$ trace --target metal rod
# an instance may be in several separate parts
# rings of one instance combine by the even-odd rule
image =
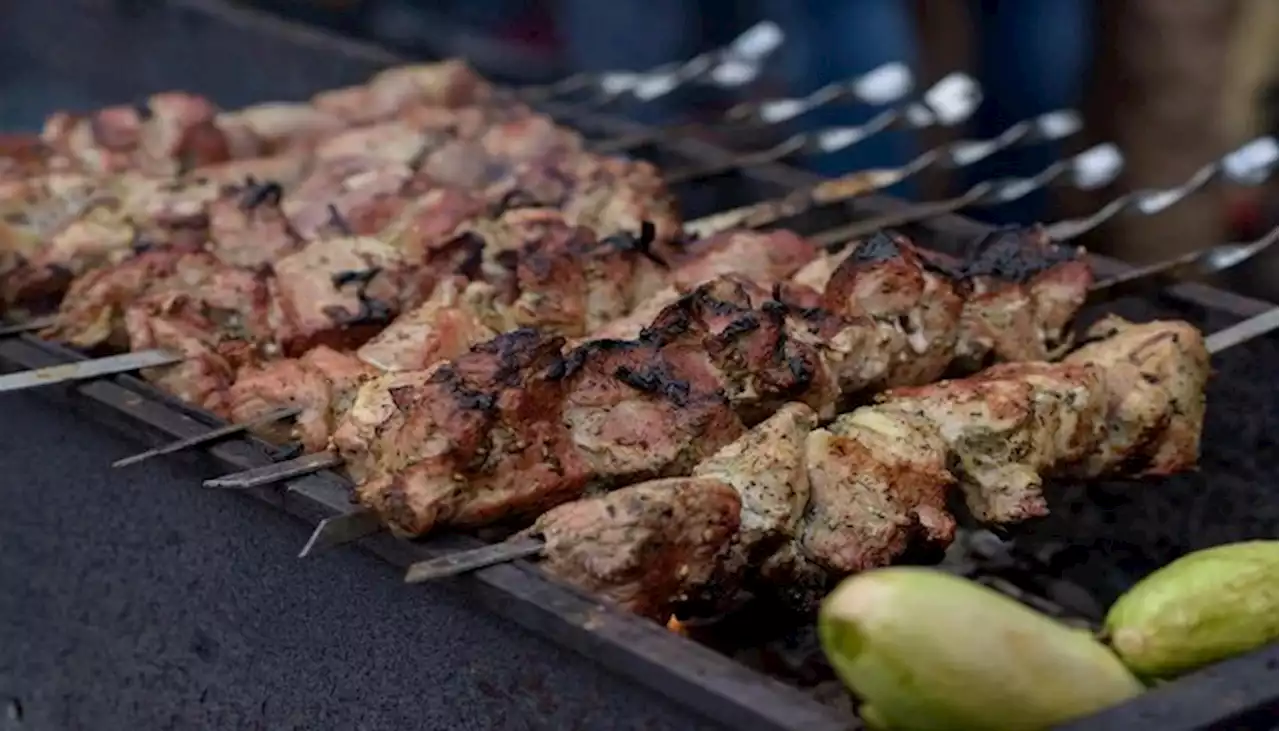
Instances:
[[[733,171],[778,161],[795,154],[828,154],[843,150],[892,128],[922,129],[935,126],[952,126],[967,121],[982,101],[982,90],[973,79],[963,73],[953,73],[925,91],[920,99],[882,111],[863,124],[855,126],[832,127],[796,134],[768,149],[747,153],[723,162],[675,171],[664,177],[668,185],[677,185],[724,174]]]
[[[541,553],[545,544],[540,540],[529,538],[520,538],[475,549],[454,552],[442,557],[418,562],[411,565],[407,570],[405,576],[405,583],[415,584],[468,573],[494,565],[537,555]]]
[[[1060,241],[1075,239],[1122,214],[1131,213],[1148,216],[1155,215],[1218,180],[1225,179],[1240,185],[1255,186],[1264,183],[1276,172],[1280,151],[1275,138],[1263,137],[1254,140],[1197,170],[1181,185],[1173,188],[1158,190],[1149,189],[1130,192],[1120,196],[1089,216],[1057,222],[1046,227],[1051,238]]]
[[[687,84],[705,81],[724,88],[737,88],[755,79],[767,58],[783,44],[785,37],[780,27],[771,21],[764,21],[751,27],[728,45],[702,54],[683,62],[665,64],[641,72],[619,71],[596,73],[577,73],[548,85],[518,89],[512,95],[520,101],[534,103],[581,92],[593,94],[582,106],[598,106],[628,95],[644,103],[660,98]]]
[[[57,315],[47,315],[22,322],[0,327],[0,338],[40,330],[53,325],[57,322]]]
[[[382,524],[376,512],[366,509],[358,509],[325,519],[319,523],[298,555],[300,559],[326,549],[347,544],[382,531]]]
[[[343,461],[339,456],[330,452],[321,452],[303,456],[224,476],[206,480],[202,483],[205,488],[236,489],[248,489],[273,484],[297,477],[342,465]]]
[[[1142,294],[1189,280],[1207,277],[1236,267],[1276,244],[1279,230],[1274,228],[1267,234],[1253,242],[1224,244],[1207,249],[1191,252],[1175,258],[1136,269],[1094,286],[1089,293],[1090,302],[1100,302]]]
[[[1078,113],[1072,110],[1061,110],[1017,123],[995,137],[987,140],[961,140],[929,150],[900,168],[885,170],[862,171],[819,183],[782,198],[753,204],[706,216],[686,224],[685,233],[702,236],[737,227],[755,228],[797,215],[815,207],[842,202],[885,189],[935,166],[959,169],[975,164],[1005,150],[1019,145],[1060,140],[1079,132],[1082,123]]]
[[[1212,354],[1218,354],[1228,349],[1245,343],[1255,338],[1275,331],[1280,325],[1280,309],[1274,308],[1268,311],[1261,313],[1215,333],[1205,339],[1206,348]]]
[[[150,367],[169,365],[185,360],[186,356],[161,350],[144,350],[120,355],[34,369],[0,376],[0,392],[9,392],[64,383],[79,381],[130,372]]]
[[[269,412],[244,423],[228,424],[205,433],[179,440],[118,460],[112,464],[115,469],[139,463],[154,457],[173,453],[187,449],[208,444],[243,433],[259,426],[294,417],[301,413],[301,409],[297,407],[288,407]]]
[[[738,104],[725,112],[719,121],[739,127],[745,126],[768,126],[782,123],[839,102],[850,102],[881,106],[896,103],[911,93],[914,87],[914,78],[905,64],[895,62],[882,65],[864,74],[825,86],[803,97],[774,99]],[[649,128],[632,135],[606,140],[592,145],[592,150],[600,154],[615,154],[660,141],[666,136],[679,134],[707,126],[699,123],[683,123]]]
[[[888,214],[826,231],[811,238],[816,244],[826,247],[838,247],[876,231],[919,221],[955,212],[971,206],[1000,204],[1016,200],[1069,176],[1076,188],[1091,189],[1107,185],[1117,177],[1123,166],[1123,158],[1116,145],[1105,143],[1088,149],[1072,157],[1054,162],[1032,177],[982,181],[957,197],[939,201],[922,203]]]

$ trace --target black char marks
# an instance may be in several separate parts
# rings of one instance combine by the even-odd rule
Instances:
[[[1041,230],[1036,228],[1010,227],[992,233],[974,241],[967,249],[965,259],[959,270],[962,277],[967,278],[990,276],[1013,282],[1024,283],[1054,266],[1073,260],[1078,256],[1072,248],[1053,245],[1045,239]]]
[[[387,303],[369,297],[368,290],[371,283],[382,271],[381,267],[374,266],[367,269],[342,271],[332,275],[331,280],[336,290],[352,284],[356,285],[356,294],[359,304],[357,312],[353,314],[344,308],[337,306],[330,306],[325,309],[325,314],[337,324],[348,326],[385,323],[393,318],[393,307]]]

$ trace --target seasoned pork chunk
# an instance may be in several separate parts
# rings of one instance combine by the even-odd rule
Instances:
[[[553,574],[622,608],[657,621],[665,621],[690,590],[703,586],[717,570],[721,554],[738,528],[740,507],[737,493],[729,486],[713,478],[684,477],[647,482],[595,498],[577,501],[554,509],[540,517],[528,533],[545,541],[542,565]]]

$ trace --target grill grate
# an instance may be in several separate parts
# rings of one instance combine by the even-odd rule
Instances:
[[[1258,338],[1215,359],[1203,470],[1146,487],[1106,483],[1063,487],[1053,497],[1052,517],[1018,532],[1010,546],[974,532],[975,545],[954,558],[954,570],[975,575],[1051,612],[1087,621],[1097,618],[1097,606],[1140,575],[1191,548],[1243,537],[1275,536],[1276,411],[1249,407],[1276,402],[1274,339]],[[50,19],[47,4],[14,4],[0,11],[7,27],[23,28],[23,47],[70,74],[96,84],[108,98],[130,98],[147,89],[191,87],[231,104],[302,95],[321,88],[358,81],[393,58],[204,0],[185,0],[122,22],[109,9],[95,8]],[[525,564],[492,567],[474,575],[479,594],[494,609],[666,694],[731,728],[847,729],[847,694],[832,691],[828,676],[803,653],[805,636],[764,637],[748,648],[737,635],[734,661],[553,584]],[[604,117],[595,107],[547,101],[547,111],[583,130],[602,148],[627,149],[674,171],[697,171],[699,184],[676,186],[695,216],[763,199],[797,195],[821,182],[812,175],[776,164],[779,154],[735,156],[677,131],[655,131]],[[849,238],[850,228],[889,217],[927,246],[954,253],[988,228],[949,214],[1027,188],[1028,181],[997,181],[967,198],[911,207],[871,194],[834,204],[800,205],[786,223],[804,233]],[[130,376],[81,385],[74,390],[120,426],[167,438],[195,436],[214,422]],[[1181,284],[1150,299],[1128,298],[1089,312],[1113,311],[1135,318],[1182,317],[1211,332],[1267,308],[1266,304],[1193,284]],[[1112,216],[1170,205],[1220,175],[1251,182],[1253,170],[1274,168],[1274,151],[1268,167],[1229,158],[1175,191],[1130,194],[1084,219],[1057,224],[1062,239],[1071,239]],[[288,491],[257,489],[252,494],[311,522],[350,511],[345,482],[321,473],[293,482]],[[1272,650],[1232,664],[1236,706],[1221,705],[1221,719],[1250,705],[1274,703],[1275,692],[1264,664],[1275,659]],[[451,538],[414,546],[379,535],[363,545],[399,566],[477,544],[473,539]],[[77,354],[29,339],[0,341],[0,360],[26,368],[66,362]],[[271,449],[250,440],[236,440],[207,450],[220,470],[260,466],[271,460]],[[111,23],[117,63],[105,72],[94,48],[58,41],[49,28],[65,40],[95,34]],[[927,166],[962,164],[983,148],[970,145],[941,149],[890,175],[908,175]],[[1172,699],[1164,698],[1146,722],[1164,728],[1193,728]],[[1032,141],[1055,130],[1041,119],[986,144],[1009,145]],[[1079,186],[1099,178],[1064,162],[1030,182],[1040,184],[1074,176]],[[827,707],[747,669],[748,665],[768,671],[832,704]],[[218,66],[205,63],[233,44],[247,60]],[[1115,276],[1127,267],[1099,256],[1094,263],[1101,277]],[[271,74],[244,73],[254,66],[273,69]],[[830,91],[828,104],[851,97]]]

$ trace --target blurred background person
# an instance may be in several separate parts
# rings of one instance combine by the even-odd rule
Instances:
[[[1231,72],[1227,60],[1242,10],[1277,5],[1269,0],[1127,0],[1099,4],[1099,52],[1089,108],[1089,133],[1093,138],[1114,141],[1124,153],[1127,165],[1111,194],[1145,188],[1163,188],[1180,184],[1199,168],[1252,137],[1241,124],[1233,132],[1223,123],[1223,97]],[[1132,261],[1148,261],[1219,242],[1230,236],[1223,187],[1216,185],[1152,217],[1121,216],[1105,227],[1093,240],[1118,257]]]
[[[1092,48],[1093,4],[1087,0],[1025,0],[1010,2],[939,0],[916,4],[905,0],[760,0],[752,4],[719,0],[654,0],[604,3],[591,0],[559,0],[558,30],[563,36],[566,65],[573,70],[601,71],[623,68],[646,68],[686,58],[723,43],[760,18],[776,21],[786,34],[786,43],[769,65],[781,83],[770,90],[789,95],[804,95],[832,82],[848,79],[890,62],[904,62],[920,75],[922,50],[918,10],[926,22],[932,13],[956,18],[956,4],[967,27],[951,27],[950,32],[974,36],[977,53],[973,69],[987,96],[974,119],[972,134],[992,137],[1018,120],[1081,103]],[[813,158],[809,165],[818,172],[832,176],[852,170],[900,166],[921,148],[909,132],[885,132],[842,152]],[[1060,151],[1037,145],[1001,155],[968,171],[964,180],[969,183],[995,175],[1030,175],[1057,159]],[[879,110],[835,104],[803,118],[803,127],[858,124]],[[1048,199],[1041,193],[987,214],[1000,221],[1039,218]],[[645,110],[650,120],[668,111],[657,107]],[[916,192],[908,185],[894,191],[907,196]]]

